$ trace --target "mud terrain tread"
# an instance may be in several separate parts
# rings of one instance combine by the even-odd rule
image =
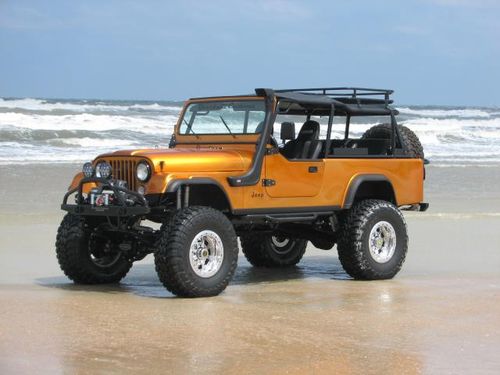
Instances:
[[[81,284],[94,284],[115,283],[120,281],[128,272],[132,266],[132,262],[122,262],[122,268],[111,274],[98,274],[92,270],[88,263],[82,257],[80,250],[80,246],[87,246],[84,241],[88,241],[88,235],[84,228],[84,219],[79,216],[71,214],[66,214],[59,227],[56,239],[56,253],[59,265],[62,270],[67,277],[76,283]]]
[[[249,263],[256,267],[266,267],[270,268],[275,267],[288,267],[295,266],[302,258],[306,250],[307,244],[306,240],[295,239],[295,247],[300,247],[294,258],[290,259],[281,259],[277,257],[275,258],[271,257],[270,250],[266,248],[266,242],[267,236],[256,237],[255,235],[242,235],[240,239],[242,251]]]
[[[405,260],[408,243],[408,237],[406,227],[406,223],[402,214],[392,203],[382,200],[368,199],[360,202],[353,206],[349,211],[344,219],[341,228],[338,245],[338,253],[339,259],[344,269],[349,275],[355,279],[364,280],[370,280],[389,279],[395,276],[400,270]],[[362,242],[364,233],[363,229],[372,216],[380,209],[387,209],[396,213],[401,218],[405,231],[404,246],[401,257],[396,265],[388,272],[381,272],[374,269],[365,255]],[[402,241],[399,237],[397,241]]]
[[[264,267],[268,264],[268,260],[265,255],[265,251],[262,250],[262,241],[260,241],[251,235],[243,235],[245,236],[240,236],[240,240],[242,251],[245,257],[249,263],[256,267]]]
[[[412,130],[407,127],[403,125],[398,125],[398,129],[401,136],[405,145],[410,156],[414,158],[424,158],[424,152],[423,147],[421,143],[416,135]],[[385,123],[383,124],[375,125],[369,129],[363,134],[362,139],[371,138],[377,138],[390,139],[392,131],[392,127],[391,124]]]
[[[155,265],[156,271],[160,280],[167,290],[176,295],[182,297],[204,297],[218,295],[224,290],[231,280],[237,266],[237,251],[238,249],[235,231],[231,223],[224,214],[210,207],[196,206],[191,206],[180,211],[176,214],[166,220],[162,225],[160,231],[160,236],[157,243],[155,255]],[[224,258],[230,255],[231,248],[235,249],[236,253],[229,266],[229,271],[221,281],[211,288],[200,288],[190,273],[190,270],[186,268],[183,262],[183,252],[185,252],[185,246],[191,234],[189,230],[192,226],[194,222],[200,220],[206,220],[209,222],[221,222],[227,225],[225,229],[229,232],[229,238],[232,243],[228,246],[224,246]]]

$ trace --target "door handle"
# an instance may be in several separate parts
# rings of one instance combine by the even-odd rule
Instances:
[[[317,173],[318,171],[318,167],[316,166],[309,166],[308,171],[310,173]]]

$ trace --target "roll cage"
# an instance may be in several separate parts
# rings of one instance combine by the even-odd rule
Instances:
[[[324,157],[328,158],[331,146],[331,135],[334,116],[346,116],[345,138],[347,139],[352,116],[391,116],[391,146],[389,152],[392,156],[396,156],[396,146],[398,142],[402,147],[404,152],[405,147],[398,130],[396,118],[398,111],[390,106],[394,101],[390,98],[394,90],[352,87],[331,87],[329,88],[312,88],[275,90],[267,88],[255,88],[256,95],[265,97],[266,111],[262,133],[258,140],[255,154],[250,168],[244,175],[228,177],[228,181],[231,186],[249,186],[257,184],[260,179],[260,175],[267,142],[271,135],[275,119],[277,114],[306,115],[308,120],[313,115],[328,116],[328,123]]]

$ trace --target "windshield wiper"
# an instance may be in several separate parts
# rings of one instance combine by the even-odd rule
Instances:
[[[197,137],[198,139],[198,135],[192,130],[192,126],[191,128],[189,124],[183,117],[183,122],[186,124],[187,128],[187,130]]]
[[[230,129],[226,122],[223,118],[222,115],[219,115],[219,116],[229,133],[229,134],[233,136],[234,139],[235,137],[235,136]]]

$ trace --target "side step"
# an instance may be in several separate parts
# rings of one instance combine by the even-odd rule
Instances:
[[[328,212],[322,211],[324,212],[314,212],[301,214],[295,213],[271,214],[251,214],[243,216],[242,219],[252,222],[261,221],[273,223],[301,222],[311,222],[316,220],[320,216],[327,216],[332,215],[335,211]]]

